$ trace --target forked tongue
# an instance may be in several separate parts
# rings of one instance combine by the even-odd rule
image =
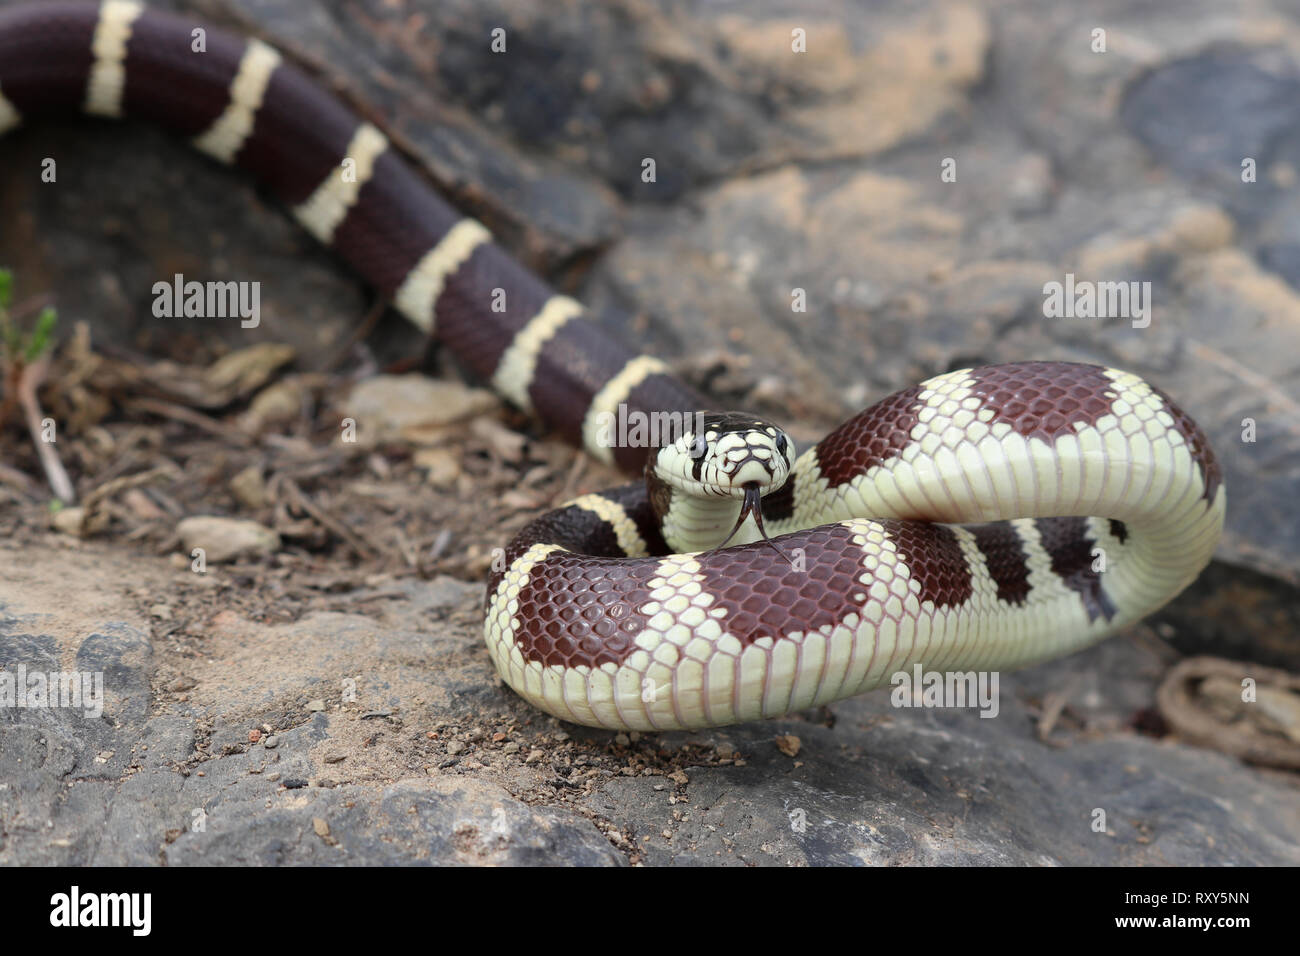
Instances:
[[[763,540],[788,562],[794,563],[767,534],[764,524],[761,505],[762,496],[759,484],[755,482],[747,482],[743,485],[744,491],[744,496],[741,509],[736,522],[733,528],[724,541],[709,552],[711,554],[725,547],[736,534],[749,516],[752,515]]]

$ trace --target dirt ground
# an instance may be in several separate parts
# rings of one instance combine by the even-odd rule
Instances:
[[[58,346],[35,394],[57,440],[34,442],[11,387],[0,405],[0,671],[73,669],[105,675],[103,714],[57,708],[0,711],[0,863],[208,864],[341,863],[1254,865],[1300,863],[1300,796],[1294,766],[1300,622],[1300,406],[1295,357],[1300,327],[1295,51],[1300,48],[1300,13],[1291,2],[1057,5],[1038,0],[856,4],[817,0],[798,15],[765,0],[583,4],[466,0],[363,4],[332,0],[161,0],[272,41],[362,108],[459,206],[488,224],[523,261],[718,400],[772,416],[805,445],[855,409],[936,373],[973,364],[1048,358],[1128,367],[1173,394],[1206,430],[1224,468],[1230,519],[1216,562],[1181,598],[1134,629],[1080,655],[1003,677],[1001,714],[896,708],[880,693],[774,721],[695,734],[617,735],[564,725],[529,708],[496,678],[479,633],[484,573],[495,549],[540,510],[621,480],[471,384],[254,186],[146,127],[73,121],[32,124],[0,142],[0,262],[15,271],[18,316],[56,305]],[[262,326],[159,322],[149,314],[152,282],[175,273],[261,282]],[[1156,305],[1150,328],[1048,320],[1042,286],[1073,274],[1151,281]],[[1275,676],[1277,719],[1247,715],[1205,690],[1222,661]],[[77,492],[56,508],[43,444]],[[494,59],[480,39],[502,23],[513,37],[509,59]],[[57,188],[16,173],[59,158]],[[792,29],[807,29],[809,56],[789,53]],[[1242,155],[1258,162],[1258,182],[1242,183]],[[639,176],[647,154],[659,160],[656,182]],[[957,160],[956,182],[938,177],[945,158]],[[1101,23],[1109,51],[1090,48]]]

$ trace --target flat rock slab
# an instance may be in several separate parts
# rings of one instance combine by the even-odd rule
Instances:
[[[1163,620],[1200,650],[1296,668],[1296,599],[1277,582],[1300,584],[1300,373],[1294,360],[1300,340],[1300,130],[1294,109],[1300,26],[1265,2],[1148,5],[1013,0],[994,11],[952,0],[877,3],[702,0],[557,5],[539,0],[432,0],[360,5],[342,0],[157,0],[260,33],[356,100],[430,176],[531,266],[729,403],[757,406],[807,441],[870,400],[964,364],[1054,358],[1129,367],[1169,391],[1205,428],[1222,461],[1231,504],[1221,560]],[[291,623],[238,602],[258,566],[212,567],[201,577],[120,546],[49,539],[0,547],[0,666],[103,675],[103,714],[51,707],[0,710],[0,863],[825,863],[1300,863],[1300,802],[1294,777],[1250,768],[1214,753],[1135,734],[1166,664],[1140,629],[1084,654],[1003,679],[1000,716],[893,708],[881,693],[794,718],[704,734],[622,737],[567,727],[534,712],[498,683],[477,634],[481,586],[445,579],[326,598]],[[1,262],[15,270],[21,296],[54,292],[64,318],[93,318],[96,337],[183,357],[205,342],[290,342],[301,368],[330,367],[369,308],[371,294],[248,181],[141,125],[72,120],[33,124],[0,140]],[[262,282],[262,325],[161,323],[149,317],[153,283],[176,274]],[[1151,282],[1151,325],[1045,316],[1045,283],[1083,280]],[[379,364],[420,355],[422,338],[389,315],[367,343]],[[1069,702],[1046,742],[1035,732],[1048,701]],[[35,175],[47,156],[59,161],[57,186]],[[490,30],[507,30],[508,54],[491,52]],[[463,492],[456,504],[471,513],[483,497]]]
[[[443,578],[344,598],[355,610],[313,612],[290,624],[264,624],[224,609],[192,621],[193,642],[142,611],[156,589],[202,596],[215,587],[152,557],[115,564],[110,546],[85,545],[0,551],[14,573],[0,584],[0,673],[67,671],[102,676],[102,703],[0,709],[0,864],[529,864],[724,863],[758,865],[871,864],[1300,864],[1300,802],[1294,777],[1253,769],[1216,753],[1137,735],[1128,726],[1151,703],[1164,663],[1140,636],[1117,638],[1076,657],[1002,678],[997,715],[894,707],[884,691],[795,717],[700,733],[626,736],[564,725],[532,710],[497,681],[478,634],[479,587]],[[1035,733],[1045,697],[1063,692],[1071,714],[1043,742]],[[58,603],[59,575],[80,574],[77,602]],[[182,595],[172,611],[182,621],[197,613]]]

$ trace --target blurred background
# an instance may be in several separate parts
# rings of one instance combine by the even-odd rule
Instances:
[[[486,0],[201,0],[159,4],[264,37],[313,70],[392,136],[461,207],[490,225],[525,262],[721,400],[770,414],[807,443],[857,408],[929,376],[971,364],[1039,359],[1089,361],[1133,370],[1166,391],[1206,429],[1225,471],[1230,517],[1217,562],[1180,600],[1123,639],[1003,681],[1004,719],[897,712],[879,694],[783,725],[806,741],[798,796],[767,724],[706,735],[714,769],[698,779],[717,826],[640,850],[651,863],[703,859],[720,846],[719,828],[755,862],[1300,863],[1300,806],[1293,772],[1300,758],[1300,188],[1300,2],[807,2],[788,6],[762,0],[615,0],[605,3]],[[329,441],[333,385],[384,369],[458,374],[391,313],[358,345],[349,340],[373,306],[370,293],[251,184],[143,126],[67,120],[20,131],[0,143],[0,262],[14,270],[22,294],[53,296],[64,336],[82,320],[117,358],[201,365],[254,342],[287,342],[295,365],[288,434]],[[315,472],[298,460],[294,487],[362,515],[375,540],[358,544],[312,519],[280,484],[259,507],[296,546],[276,561],[280,589],[264,596],[267,626],[298,620],[328,585],[295,590],[296,575],[328,573],[360,589],[376,573],[409,583],[438,573],[474,583],[490,548],[556,495],[614,481],[534,432],[524,452],[502,433],[527,425],[491,403],[490,423],[419,448],[408,435],[380,448],[397,470],[358,457]],[[202,500],[259,513],[225,482],[246,467],[278,473],[267,447],[175,451],[194,436],[163,432],[140,441],[190,476],[160,516],[111,515],[117,534],[167,550],[172,520]],[[150,316],[152,282],[176,274],[261,281],[262,326],[178,327]],[[1151,322],[1045,316],[1044,286],[1067,279],[1151,283]],[[583,798],[584,808],[627,834],[660,833],[663,802],[630,779]],[[1211,678],[1242,672],[1213,662],[1253,662],[1278,691],[1267,719],[1242,710]],[[501,719],[499,700],[437,703],[450,736]],[[81,432],[123,438],[113,399],[64,403],[81,414]],[[40,539],[36,493],[0,512],[0,528]],[[793,798],[831,820],[814,839],[792,836],[784,817]],[[222,395],[206,411],[234,429],[251,394]],[[1085,816],[1095,805],[1114,807],[1118,840],[1091,834]],[[90,442],[78,477],[111,474],[113,455]],[[446,599],[472,619],[477,582]],[[491,679],[481,653],[464,670],[467,687]],[[48,155],[60,157],[57,187],[34,173]],[[404,533],[422,555],[444,542],[432,559],[403,560]],[[129,614],[107,597],[95,621]],[[419,490],[374,491],[411,474]],[[236,727],[264,702],[234,715],[211,705]],[[439,488],[423,480],[438,467],[451,471]],[[505,30],[505,52],[492,52],[492,30]],[[279,495],[292,512],[272,519]]]

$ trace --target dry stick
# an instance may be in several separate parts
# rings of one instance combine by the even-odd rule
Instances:
[[[294,504],[316,521],[342,538],[363,558],[376,557],[384,553],[384,549],[374,544],[309,499],[293,480],[285,478],[283,482],[284,489],[292,496]]]
[[[406,591],[399,590],[388,590],[355,597],[349,595],[349,604],[362,604],[380,600],[397,599],[403,599],[410,598]]]
[[[69,505],[75,502],[76,494],[70,479],[62,465],[53,443],[44,441],[42,437],[42,422],[44,417],[35,391],[43,381],[49,366],[48,353],[24,367],[20,373],[16,385],[17,400],[23,409],[29,430],[48,481],[56,497]]]
[[[394,531],[397,538],[399,555],[404,559],[409,567],[417,572],[422,571],[419,547],[407,537],[400,527],[396,527]]]
[[[179,469],[172,463],[168,463],[140,472],[118,477],[102,483],[88,492],[83,504],[80,528],[82,534],[92,527],[92,520],[100,508],[101,504],[120,492],[165,480],[175,481],[179,476]]]
[[[1039,739],[1046,742],[1070,699],[1074,694],[1080,682],[1080,675],[1076,673],[1071,676],[1064,687],[1057,690],[1053,690],[1045,695],[1042,704],[1042,712],[1037,730]]]
[[[362,321],[328,360],[325,364],[325,368],[333,371],[341,365],[355,346],[366,339],[376,326],[386,310],[389,303],[384,298],[379,298],[373,303]]]
[[[435,562],[443,556],[452,538],[452,534],[450,529],[443,527],[439,531],[428,550],[430,560]]]
[[[20,349],[19,353],[9,356],[8,361],[0,361],[0,385],[3,385],[6,377],[13,378],[13,389],[7,390],[0,388],[0,426],[7,421],[17,403],[17,394],[24,367]],[[35,314],[44,308],[53,304],[53,298],[48,292],[27,298],[14,305],[9,311],[9,320],[15,324],[28,316]]]
[[[1238,684],[1246,676],[1254,678],[1260,688],[1270,687],[1291,694],[1300,693],[1300,678],[1284,670],[1253,664],[1208,657],[1193,657],[1180,662],[1166,674],[1157,690],[1157,705],[1160,715],[1177,736],[1199,745],[1237,756],[1249,762],[1288,769],[1300,769],[1300,745],[1284,738],[1270,736],[1253,730],[1249,721],[1240,726],[1218,719],[1207,709],[1199,691],[1201,683],[1209,677],[1223,676]]]
[[[218,436],[234,444],[244,447],[250,447],[254,442],[250,437],[235,429],[226,426],[217,420],[187,407],[161,400],[148,398],[137,397],[128,400],[124,403],[127,408],[151,413],[166,418],[188,424]]]
[[[83,503],[88,514],[102,501],[125,490],[142,487],[165,479],[174,481],[181,477],[180,469],[173,463],[169,462],[144,471],[119,477],[103,483],[91,490]]]
[[[39,497],[39,487],[24,473],[1,463],[0,464],[0,484],[11,486],[26,497],[35,499]]]

